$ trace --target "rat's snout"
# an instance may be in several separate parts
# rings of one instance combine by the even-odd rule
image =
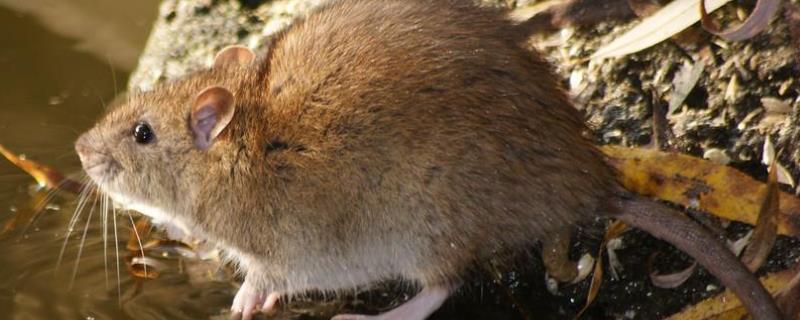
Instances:
[[[75,144],[75,150],[79,157],[84,171],[96,182],[104,181],[113,177],[117,174],[120,168],[119,163],[114,160],[110,155],[104,145],[92,131],[91,131],[79,137]]]
[[[81,162],[85,167],[87,163],[88,157],[89,159],[90,150],[88,146],[87,138],[87,134],[82,134],[75,143],[75,150],[79,157]]]
[[[109,157],[104,155],[101,149],[99,149],[98,142],[92,138],[91,133],[86,133],[79,137],[75,144],[75,150],[79,157],[85,171],[91,176],[95,175],[102,172],[105,166],[109,161]]]

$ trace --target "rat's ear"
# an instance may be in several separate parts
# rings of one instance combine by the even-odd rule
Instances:
[[[194,142],[196,147],[202,150],[207,150],[213,143],[216,137],[225,129],[232,119],[235,112],[235,103],[233,94],[228,90],[222,87],[212,86],[201,91],[196,97],[191,112],[189,123],[194,136]]]
[[[235,66],[241,66],[249,64],[255,59],[255,55],[253,51],[245,46],[237,45],[232,45],[224,48],[217,53],[213,64],[213,68],[221,68]]]

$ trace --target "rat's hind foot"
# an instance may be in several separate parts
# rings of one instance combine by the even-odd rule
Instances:
[[[352,315],[348,314],[335,316],[331,320],[424,320],[441,306],[443,302],[447,299],[450,294],[450,290],[445,287],[436,286],[430,287],[424,289],[413,298],[394,309],[382,314],[373,316],[361,315]]]
[[[267,294],[261,291],[253,289],[246,280],[238,291],[234,299],[231,307],[232,319],[250,320],[255,313],[261,312],[269,314],[273,311],[280,296],[278,293],[271,293]]]

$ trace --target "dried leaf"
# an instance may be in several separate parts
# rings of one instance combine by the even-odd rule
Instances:
[[[762,150],[762,164],[769,166],[775,161],[776,157],[776,152],[773,144],[770,137],[766,137]]]
[[[70,179],[65,178],[60,172],[50,167],[17,155],[0,144],[0,153],[13,164],[20,168],[34,178],[41,187],[56,188],[77,194],[81,191],[83,186],[79,183]]]
[[[687,62],[683,64],[682,68],[678,71],[673,82],[673,90],[669,105],[668,114],[674,113],[674,111],[681,107],[690,93],[695,87],[698,81],[702,75],[705,69],[705,65],[701,60],[693,64]]]
[[[126,248],[129,252],[129,259],[127,259],[127,270],[133,277],[141,279],[154,279],[160,275],[152,265],[155,263],[147,263],[154,260],[145,256],[145,249],[142,244],[149,240],[151,228],[148,218],[142,217],[135,222],[132,221],[132,229],[130,230],[129,237]]]
[[[750,245],[745,250],[742,259],[743,263],[753,272],[760,268],[765,261],[774,244],[777,237],[776,231],[777,227],[776,219],[780,211],[779,208],[780,194],[778,189],[777,174],[775,167],[775,162],[773,161],[764,194],[763,199],[758,218]]]
[[[599,250],[594,269],[594,273],[591,282],[586,302],[583,308],[579,311],[575,317],[576,320],[584,313],[597,297],[603,277],[603,252],[605,249],[606,245],[610,240],[618,237],[628,229],[625,223],[621,221],[615,221],[607,230]]]
[[[788,185],[794,188],[795,186],[795,181],[790,172],[783,165],[779,164],[776,163],[775,169],[777,173],[777,182],[783,184]]]
[[[657,252],[652,254],[647,263],[650,278],[653,285],[659,288],[672,289],[678,287],[687,281],[693,274],[697,266],[697,262],[695,262],[685,269],[675,273],[667,274],[658,274],[658,271],[652,266],[658,253]]]
[[[669,145],[670,138],[674,138],[674,134],[672,131],[667,118],[668,109],[658,96],[654,89],[650,91],[651,100],[651,104],[653,112],[653,138],[651,142],[651,145],[660,150],[665,150]]]
[[[165,269],[167,266],[165,263],[155,258],[149,257],[132,257],[131,262],[132,265],[146,265],[150,267],[161,269]]]
[[[704,0],[700,2],[700,11],[703,28],[707,31],[729,41],[740,41],[749,39],[766,29],[778,10],[780,5],[780,0],[759,0],[750,16],[740,25],[723,31],[716,25],[706,10]]]
[[[157,270],[162,268],[166,268],[166,265],[156,259],[148,257],[135,256],[131,256],[130,259],[127,259],[127,271],[134,277],[140,279],[154,279],[158,278],[160,274]]]
[[[769,165],[769,171],[777,170],[777,181],[782,184],[785,184],[790,186],[795,187],[795,181],[791,174],[784,166],[777,162],[773,169],[772,163],[777,161],[776,151],[770,137],[766,137],[765,142],[763,147],[762,158],[762,164]]]
[[[700,0],[675,0],[667,5],[651,16],[644,19],[635,27],[605,46],[601,48],[591,56],[591,59],[598,59],[602,58],[622,56],[643,50],[661,42],[684,30],[696,22],[700,21],[700,14],[696,8],[699,4]],[[710,11],[714,11],[731,0],[709,0],[708,4]]]
[[[650,196],[685,206],[698,208],[704,211],[729,220],[738,221],[752,225],[756,223],[762,200],[761,194],[764,184],[735,169],[715,164],[709,161],[681,154],[661,152],[647,149],[606,146],[601,148],[609,158],[609,163],[617,169],[620,182],[631,191],[641,195]],[[777,218],[778,234],[800,236],[800,199],[792,195],[781,192],[779,205],[780,213]]]
[[[789,114],[792,110],[791,99],[783,100],[772,97],[765,97],[761,99],[762,106],[768,113]]]
[[[724,98],[726,102],[730,103],[734,103],[739,95],[739,86],[738,75],[734,74],[731,78],[725,91]]]

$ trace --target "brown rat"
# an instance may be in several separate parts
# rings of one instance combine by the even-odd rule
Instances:
[[[147,92],[132,94],[127,103],[113,110],[75,144],[85,169],[97,185],[117,201],[150,216],[170,221],[220,245],[245,276],[245,282],[234,300],[233,309],[248,319],[254,310],[271,308],[278,297],[312,290],[337,291],[396,277],[418,283],[424,289],[406,304],[379,317],[386,319],[423,319],[436,310],[474,265],[491,258],[498,252],[522,252],[560,228],[601,215],[611,215],[669,241],[696,258],[738,294],[757,319],[778,319],[778,313],[769,295],[725,247],[691,220],[657,203],[628,196],[616,183],[615,174],[598,150],[583,135],[587,128],[543,58],[523,46],[524,37],[500,10],[478,7],[465,0],[340,0],[322,6],[275,38],[268,53],[257,58],[245,48],[233,47],[219,54],[213,67]],[[337,319],[355,319],[359,316],[343,315]]]

